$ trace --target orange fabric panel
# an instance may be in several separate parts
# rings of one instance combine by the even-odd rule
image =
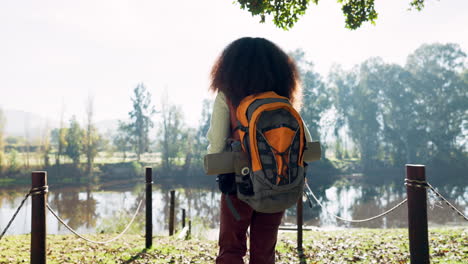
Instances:
[[[296,132],[289,128],[285,127],[279,127],[281,128],[276,128],[268,131],[264,133],[265,137],[268,138],[270,145],[278,151],[280,152],[284,152],[289,146]]]
[[[289,128],[285,127],[279,127],[281,128],[276,128],[268,131],[264,133],[265,137],[267,138],[270,145],[276,150],[281,153],[286,151],[290,145],[295,135],[295,131]],[[288,176],[286,173],[287,167],[288,165],[283,163],[284,161],[289,164],[289,150],[283,157],[275,152],[275,159],[278,166],[277,170],[278,175],[281,175],[287,178]],[[278,176],[277,184],[279,183],[280,179]]]
[[[302,120],[300,116],[294,108],[287,104],[282,102],[278,102],[276,103],[272,103],[263,105],[258,108],[252,116],[250,122],[251,124],[255,124],[261,113],[265,110],[274,110],[282,108],[291,109],[291,114],[293,114],[298,120]],[[253,171],[256,171],[262,169],[262,167],[257,149],[256,142],[255,137],[256,139],[256,127],[253,125],[249,127],[249,137],[252,147],[251,145],[252,153],[251,151],[252,167]],[[300,138],[300,149],[304,149],[304,143],[305,145],[304,138],[305,138],[303,124],[302,122],[299,122],[299,126],[301,127],[300,132],[301,133]],[[303,155],[299,155],[299,165],[303,167]]]

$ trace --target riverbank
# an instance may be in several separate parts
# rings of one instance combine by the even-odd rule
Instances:
[[[195,239],[187,240],[165,237],[154,237],[153,242],[153,248],[144,251],[144,237],[140,235],[126,235],[122,238],[108,245],[89,244],[71,235],[48,235],[47,240],[47,259],[49,264],[60,263],[135,263],[213,263],[217,250],[216,241]],[[307,263],[409,263],[408,231],[404,229],[345,229],[328,231],[321,230],[304,232],[304,252]],[[429,236],[431,263],[468,263],[468,228],[441,228],[429,230]],[[5,236],[0,243],[0,264],[29,263],[30,235]],[[296,248],[296,232],[282,232],[279,236],[279,241],[277,247],[277,263],[299,263]],[[86,236],[95,240],[105,240],[110,238],[114,235],[99,234]]]

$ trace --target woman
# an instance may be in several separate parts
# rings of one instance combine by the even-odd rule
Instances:
[[[245,37],[237,40],[227,46],[215,63],[212,69],[210,90],[217,93],[211,118],[211,125],[207,135],[209,141],[208,154],[225,151],[229,137],[238,140],[238,135],[232,131],[236,126],[235,110],[243,98],[250,95],[269,91],[273,91],[280,95],[288,98],[298,111],[300,103],[300,96],[299,76],[294,61],[283,51],[273,43],[265,39]],[[275,263],[275,248],[278,230],[284,212],[274,213],[261,213],[254,210],[247,204],[239,200],[235,194],[236,188],[233,175],[220,175],[218,179],[220,188],[223,193],[221,199],[219,246],[219,253],[215,263],[243,263],[242,259],[246,252],[246,231],[250,225],[250,264]],[[236,220],[229,206],[233,206],[240,216],[240,220]],[[310,134],[306,130],[306,140],[310,141]]]

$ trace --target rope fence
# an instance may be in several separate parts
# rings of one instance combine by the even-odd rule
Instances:
[[[426,263],[429,258],[427,227],[427,189],[431,190],[439,199],[443,201],[453,210],[465,220],[468,221],[468,217],[464,214],[451,203],[430,184],[426,181],[424,166],[420,165],[407,165],[407,176],[404,183],[407,188],[407,197],[391,208],[377,215],[364,219],[349,219],[341,217],[329,211],[317,197],[306,181],[304,192],[311,206],[313,200],[322,208],[325,213],[341,221],[356,223],[361,223],[371,221],[385,216],[391,213],[406,203],[408,204],[408,220],[411,262],[418,263]],[[26,193],[12,217],[0,235],[0,240],[2,239],[16,218],[19,212],[29,197],[32,197],[32,213],[31,242],[31,263],[45,263],[45,236],[45,211],[47,210],[64,226],[72,233],[78,237],[90,243],[99,244],[108,244],[120,238],[127,232],[139,213],[144,199],[140,200],[137,207],[130,220],[123,230],[113,238],[103,241],[98,241],[86,238],[68,225],[50,206],[47,202],[46,196],[48,189],[46,172],[33,172],[33,186],[28,193]],[[152,183],[152,168],[146,168],[146,248],[152,247]],[[303,218],[302,209],[302,197],[297,205],[297,212],[298,252],[303,252],[302,245]],[[174,191],[171,191],[170,198],[169,234],[174,235],[174,197]],[[183,211],[183,224],[185,227],[185,211]]]
[[[2,232],[0,236],[0,242],[1,240],[11,225],[24,204],[31,194],[31,191],[27,193],[21,202],[19,206],[6,226]]]
[[[390,209],[382,213],[375,216],[369,218],[356,220],[354,219],[349,219],[343,218],[334,214],[329,211],[325,207],[318,199],[312,191],[309,185],[306,183],[307,190],[311,193],[310,194],[320,207],[328,214],[334,217],[339,220],[347,222],[355,223],[359,223],[371,221],[377,219],[386,215],[390,213],[401,206],[407,202],[406,198]],[[305,192],[308,198],[309,200],[310,198],[309,193]]]
[[[49,205],[48,203],[46,206],[47,208],[55,218],[71,232],[78,237],[88,242],[98,244],[106,244],[114,241],[118,239],[125,234],[134,221],[136,217],[139,212],[143,200],[140,200],[140,201],[136,210],[131,219],[122,232],[113,238],[105,241],[97,241],[89,239],[80,234],[72,228],[61,218],[58,215]]]
[[[371,221],[377,219],[386,215],[390,213],[398,208],[407,202],[407,198],[406,198],[393,207],[386,211],[382,213],[375,216],[364,219],[346,219],[332,213],[324,206],[313,192],[307,182],[305,184],[306,189],[304,192],[306,195],[310,205],[311,206],[312,199],[322,208],[324,212],[333,217],[339,220],[347,222],[355,223],[359,223]],[[424,181],[411,180],[405,179],[405,185],[411,187],[424,188],[428,188],[435,193],[438,198],[442,200],[453,210],[459,215],[464,218],[464,220],[468,221],[468,218],[459,210],[453,205],[431,185],[428,182]]]
[[[459,210],[453,205],[443,196],[431,185],[428,182],[427,185],[430,189],[430,190],[434,192],[436,196],[442,200],[453,210],[459,215],[464,218],[465,221],[468,221],[468,217],[466,216]]]

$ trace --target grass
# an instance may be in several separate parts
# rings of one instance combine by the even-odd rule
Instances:
[[[167,237],[154,237],[153,246],[150,250],[144,250],[144,237],[140,235],[127,235],[113,243],[106,245],[89,244],[70,235],[48,235],[47,240],[47,257],[48,263],[148,263],[214,263],[217,250],[216,241],[200,240],[196,239],[188,240],[179,240]],[[346,229],[331,231],[308,231],[304,233],[304,258],[308,264],[319,263],[409,263],[409,254],[407,234],[407,229]],[[429,236],[431,263],[468,263],[468,230],[464,228],[448,228],[446,229],[431,229]],[[6,236],[0,243],[0,263],[25,263],[29,262],[30,235]],[[280,233],[276,256],[276,263],[300,263],[297,253],[295,233]],[[113,237],[111,235],[90,235],[90,239],[103,240]]]

